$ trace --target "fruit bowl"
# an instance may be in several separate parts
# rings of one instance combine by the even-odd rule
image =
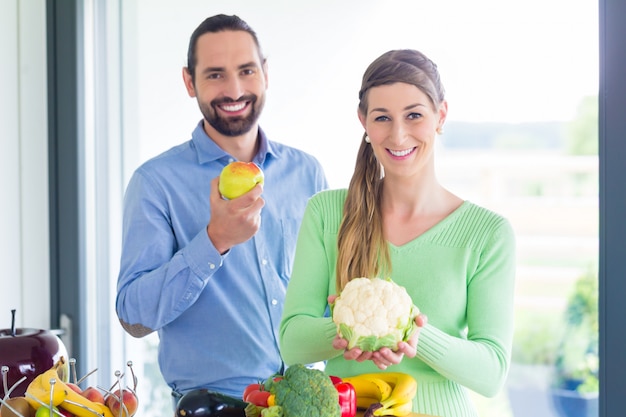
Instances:
[[[2,365],[3,388],[7,393],[4,398],[0,397],[0,414],[4,417],[50,417],[55,416],[78,417],[133,417],[138,410],[138,399],[136,393],[137,379],[132,368],[132,362],[128,360],[127,364],[132,380],[132,386],[125,386],[124,374],[120,371],[115,371],[116,381],[108,390],[97,385],[90,385],[83,389],[79,385],[89,376],[96,372],[97,368],[93,370],[78,380],[76,374],[76,360],[71,357],[68,362],[62,357],[51,368],[36,376],[28,385],[23,396],[12,395],[16,387],[22,384],[27,377],[21,377],[18,383],[8,387],[6,379],[8,367]],[[66,372],[69,363],[69,371],[73,374],[73,382],[63,381],[58,371]]]

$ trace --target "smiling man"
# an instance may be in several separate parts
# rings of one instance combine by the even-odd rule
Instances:
[[[123,328],[134,337],[142,337],[155,331],[159,333],[159,363],[164,379],[171,388],[175,400],[190,390],[205,388],[240,398],[245,387],[280,370],[283,365],[278,346],[278,331],[286,288],[290,278],[298,229],[309,197],[328,186],[321,166],[313,156],[283,144],[269,140],[258,124],[264,106],[268,81],[267,65],[255,32],[237,16],[217,15],[204,20],[191,35],[183,80],[189,96],[196,99],[203,118],[192,133],[191,139],[142,164],[134,173],[128,185],[124,200],[123,237],[116,310]],[[256,163],[264,171],[265,181],[240,197],[231,200],[223,199],[218,190],[220,171],[234,160]]]

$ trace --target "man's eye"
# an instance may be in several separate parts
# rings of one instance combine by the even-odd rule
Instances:
[[[245,69],[243,70],[242,71],[242,75],[251,75],[255,73],[255,71],[251,69]]]
[[[217,79],[221,78],[221,74],[217,73],[209,73],[211,74],[207,74],[206,78],[209,79]]]

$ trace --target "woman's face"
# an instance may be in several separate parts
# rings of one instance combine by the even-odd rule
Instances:
[[[374,152],[378,160],[384,167],[385,177],[418,175],[423,172],[426,167],[434,169],[433,158],[434,144],[437,128],[442,126],[447,112],[447,102],[442,103],[438,109],[434,109],[427,95],[413,85],[399,82],[393,84],[374,87],[369,90],[367,98],[368,109],[366,114],[359,113],[359,117],[369,138]]]

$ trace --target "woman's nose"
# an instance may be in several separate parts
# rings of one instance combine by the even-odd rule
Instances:
[[[403,143],[407,136],[407,131],[405,127],[402,123],[394,123],[391,133],[391,140],[395,143]]]

